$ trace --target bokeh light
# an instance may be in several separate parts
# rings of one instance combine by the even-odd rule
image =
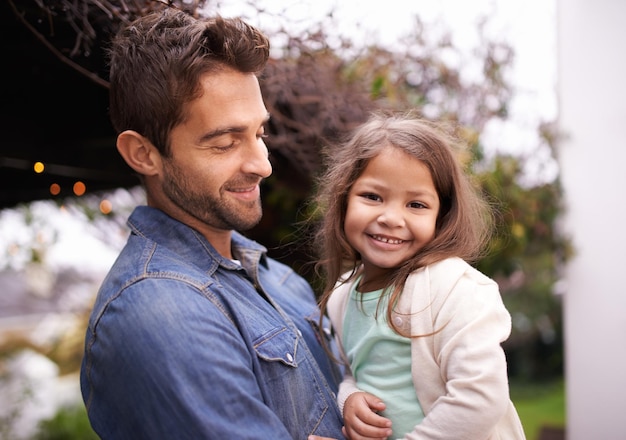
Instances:
[[[84,195],[86,191],[86,187],[84,183],[80,181],[77,181],[73,186],[73,191],[76,196],[80,196]]]
[[[53,183],[52,185],[51,183],[49,190],[51,195],[55,196],[59,194],[60,194],[61,188],[59,184],[55,183]]]
[[[112,211],[112,204],[109,200],[105,199],[101,201],[99,207],[101,212],[106,215],[111,213]]]

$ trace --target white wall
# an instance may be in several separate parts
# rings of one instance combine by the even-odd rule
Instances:
[[[626,0],[558,0],[558,67],[559,125],[566,138],[560,142],[559,153],[568,210],[565,227],[573,237],[577,253],[567,272],[567,291],[564,298],[566,358],[567,424],[568,440],[626,440]]]

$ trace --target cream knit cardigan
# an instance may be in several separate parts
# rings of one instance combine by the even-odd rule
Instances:
[[[520,420],[509,396],[506,358],[500,344],[510,336],[511,318],[503,304],[497,284],[459,258],[450,258],[418,270],[409,276],[402,293],[398,310],[391,318],[404,329],[410,329],[411,335],[431,335],[413,338],[411,344],[412,367],[411,372],[416,393],[425,415],[425,419],[403,438],[409,440],[443,439],[450,440],[516,440],[525,438]],[[339,284],[328,302],[328,312],[341,347],[343,318],[352,283]],[[339,389],[338,402],[342,410],[347,397],[358,390],[354,379],[348,369]]]

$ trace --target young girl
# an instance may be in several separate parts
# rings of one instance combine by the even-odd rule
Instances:
[[[500,344],[510,335],[511,319],[503,304],[497,284],[466,263],[477,258],[488,237],[490,222],[487,206],[473,189],[456,158],[450,138],[432,124],[406,114],[386,116],[377,114],[355,131],[351,139],[328,155],[327,169],[319,181],[318,205],[323,214],[316,242],[321,248],[321,264],[327,276],[327,284],[320,300],[322,310],[328,313],[347,362],[346,374],[339,390],[338,400],[344,416],[344,432],[350,439],[379,438],[479,440],[492,439],[525,439],[519,418],[509,396],[506,358]]]

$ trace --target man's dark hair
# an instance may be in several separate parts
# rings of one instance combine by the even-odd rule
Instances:
[[[121,30],[114,38],[108,50],[110,73],[110,119],[117,133],[131,129],[148,138],[164,156],[169,156],[169,132],[185,118],[185,104],[198,97],[201,90],[199,83],[202,74],[231,69],[244,73],[260,74],[269,59],[269,40],[260,31],[237,18],[218,17],[199,19],[172,7],[139,18]]]

